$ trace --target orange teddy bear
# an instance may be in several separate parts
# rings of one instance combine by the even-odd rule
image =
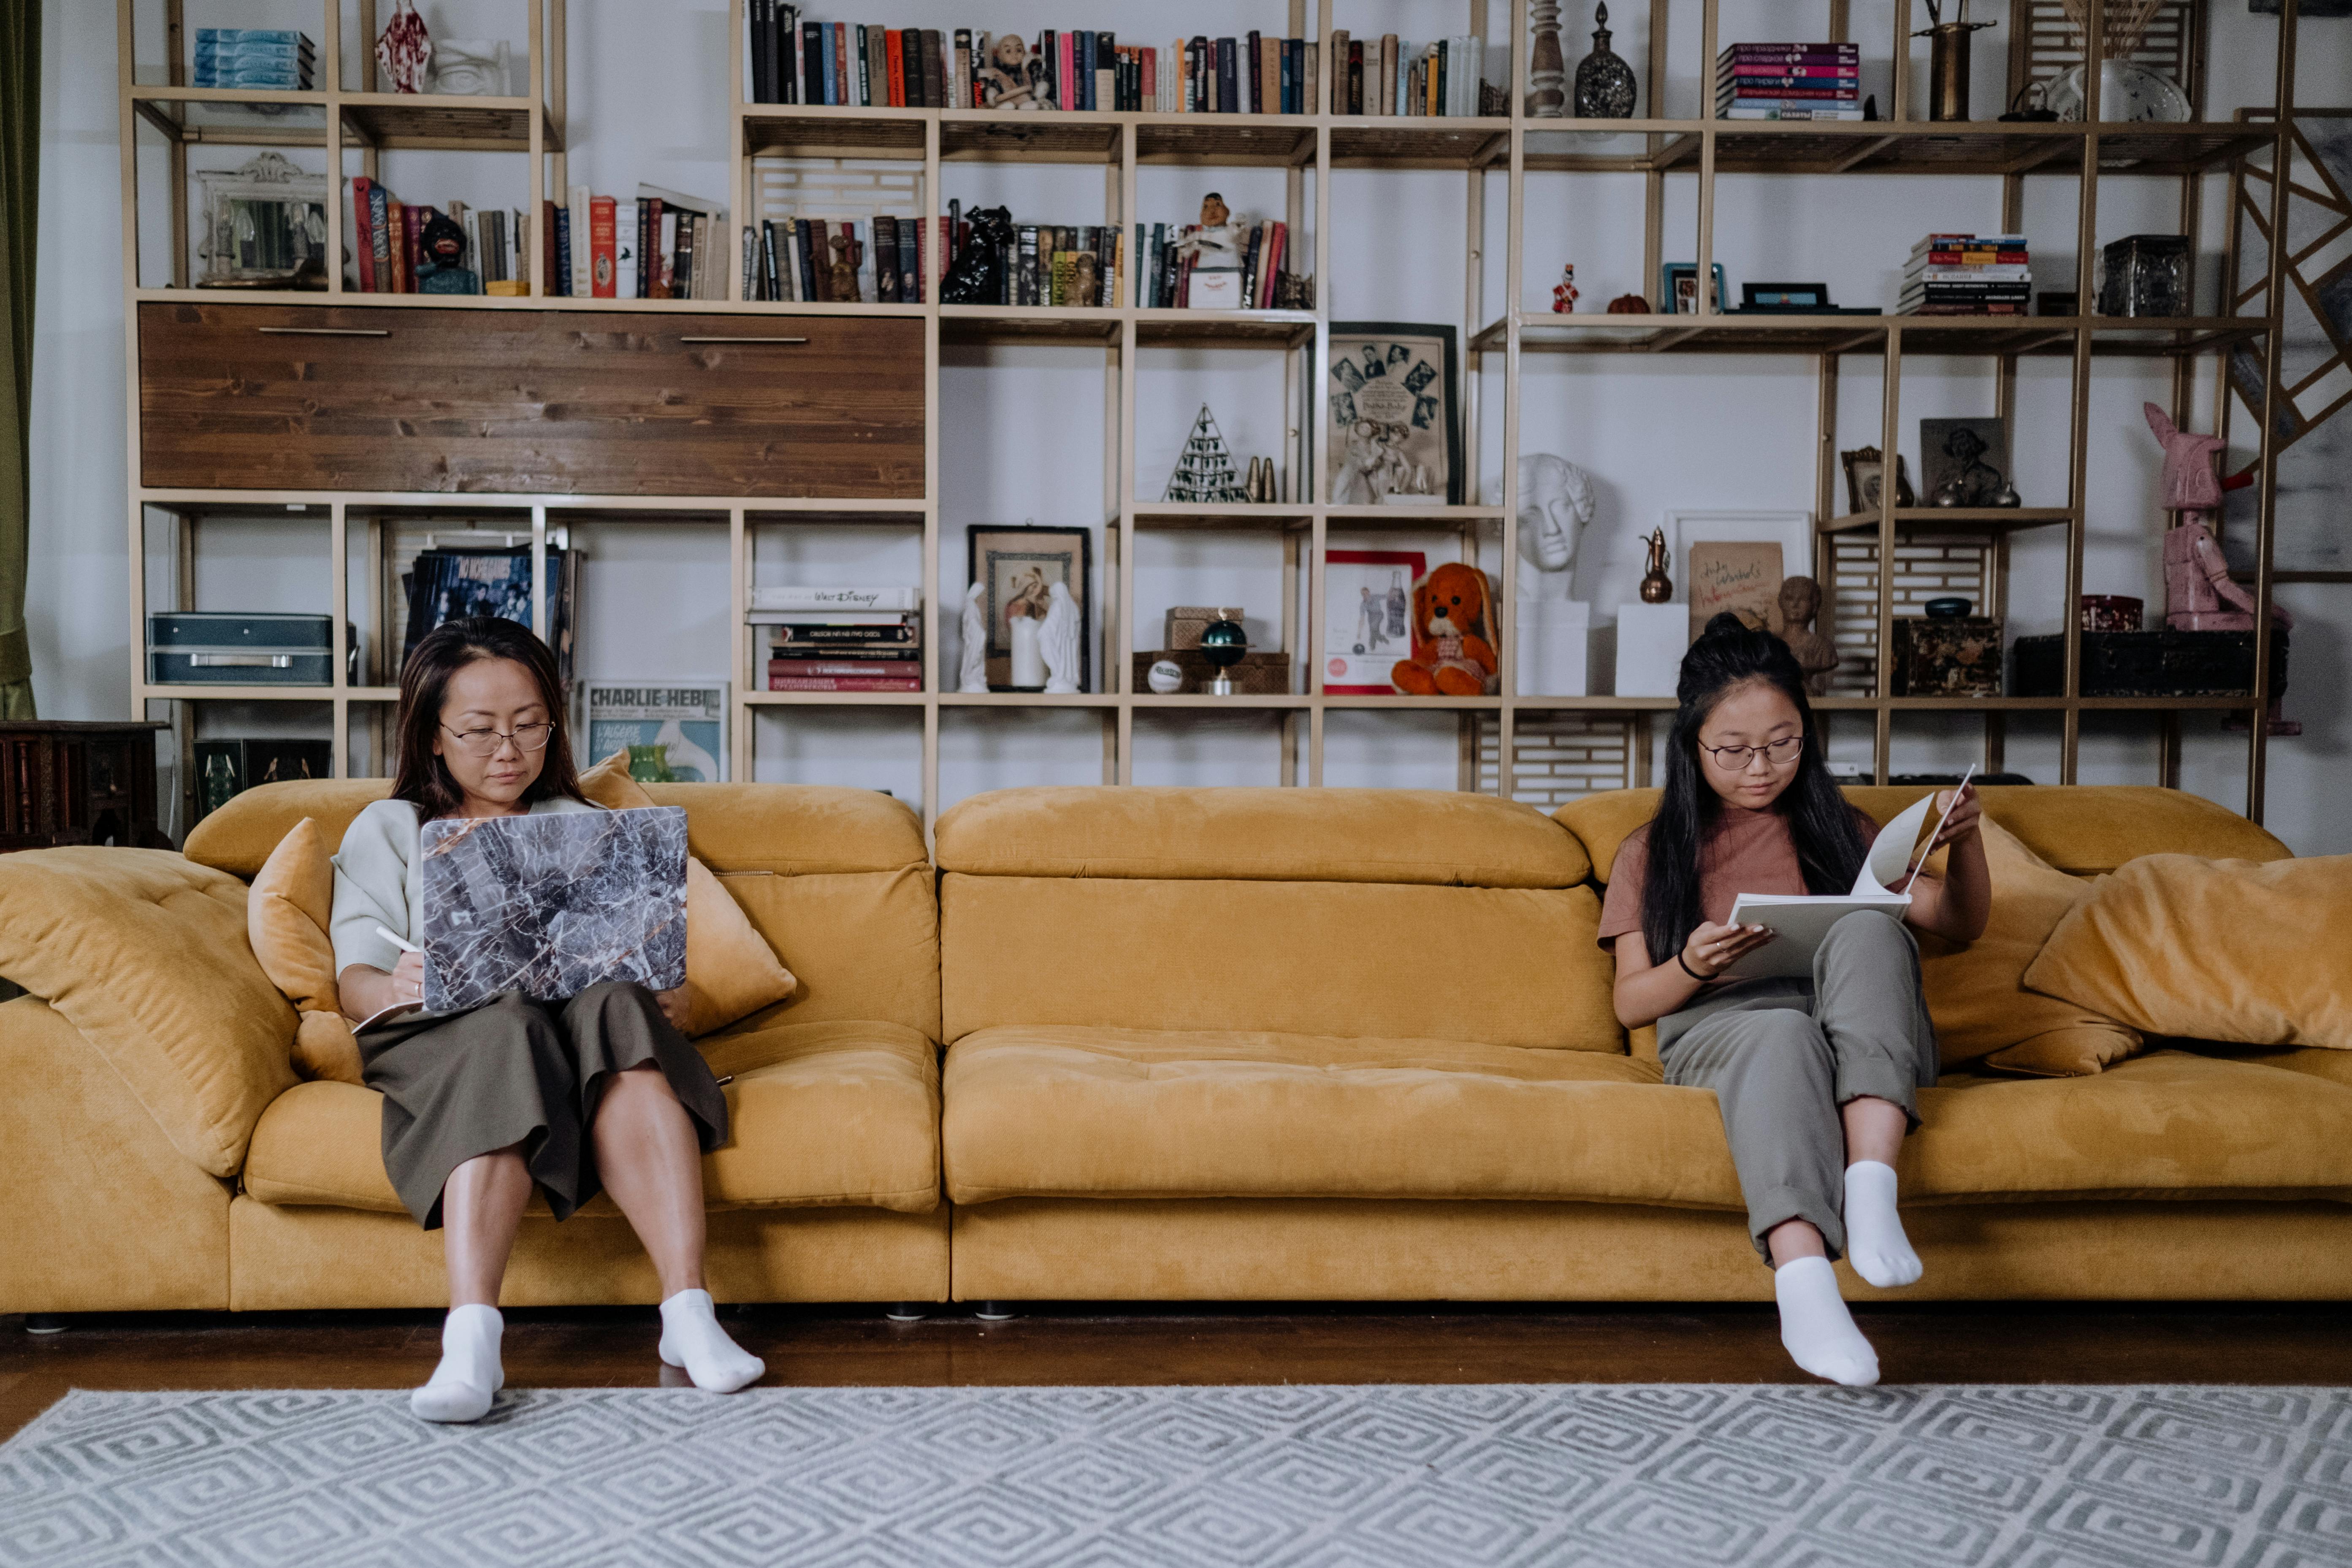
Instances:
[[[1413,695],[1483,695],[1494,689],[1498,663],[1492,643],[1491,590],[1486,574],[1473,565],[1445,563],[1427,574],[1412,586],[1412,657],[1392,667],[1391,683],[1399,692]]]

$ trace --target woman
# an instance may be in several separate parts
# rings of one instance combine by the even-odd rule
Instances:
[[[1841,895],[1852,889],[1876,826],[1844,801],[1827,772],[1798,661],[1778,637],[1717,615],[1683,660],[1658,816],[1627,839],[1615,858],[1599,934],[1616,957],[1615,1013],[1630,1029],[1654,1023],[1666,1081],[1716,1091],[1758,1249],[1773,1268],[1784,1346],[1805,1372],[1853,1386],[1875,1383],[1877,1360],[1842,1301],[1831,1260],[1843,1252],[1868,1282],[1885,1289],[1916,1283],[1923,1270],[1897,1216],[1895,1157],[1916,1119],[1916,1089],[1935,1083],[1937,1059],[1910,926],[1965,942],[1983,933],[1990,889],[1974,796],[1959,791],[1932,844],[1950,845],[1946,878],[1918,877],[1903,923],[1882,912],[1854,912],[1835,923],[1815,956],[1811,978],[1721,979],[1737,960],[1774,939],[1767,927],[1727,923],[1738,893]]]
[[[706,1064],[677,1026],[682,998],[614,981],[559,1003],[539,1003],[513,991],[463,1014],[405,1013],[359,1032],[365,1080],[384,1094],[382,1142],[385,1167],[404,1202],[426,1229],[443,1228],[450,1300],[439,1367],[411,1397],[412,1412],[428,1421],[478,1420],[501,1385],[499,1289],[521,1215],[536,1184],[559,1222],[608,1189],[651,1256],[662,1287],[660,1357],[706,1390],[732,1393],[765,1373],[719,1325],[702,1277],[705,1226],[699,1156],[728,1141],[728,1104]],[[420,824],[432,819],[585,812],[564,727],[556,664],[545,645],[516,622],[474,617],[445,624],[419,643],[402,673],[397,772],[391,798],[370,805],[352,823],[337,857],[331,930],[342,1008],[356,1020],[422,1001],[423,957],[386,938],[415,942],[421,924]]]

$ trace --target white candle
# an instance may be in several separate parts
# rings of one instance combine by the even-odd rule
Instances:
[[[1029,616],[1015,616],[1009,619],[1011,644],[1011,684],[1017,688],[1041,688],[1046,683],[1047,674],[1040,647],[1038,620]]]

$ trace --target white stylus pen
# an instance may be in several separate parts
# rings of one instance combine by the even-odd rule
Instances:
[[[405,952],[421,953],[425,951],[420,947],[408,942],[393,932],[386,927],[380,923],[375,923],[374,928],[378,934]]]

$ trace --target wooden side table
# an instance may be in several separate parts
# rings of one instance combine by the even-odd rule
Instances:
[[[0,721],[0,852],[63,846],[96,844],[169,849],[174,847],[157,824],[155,731],[169,728],[163,721]]]

